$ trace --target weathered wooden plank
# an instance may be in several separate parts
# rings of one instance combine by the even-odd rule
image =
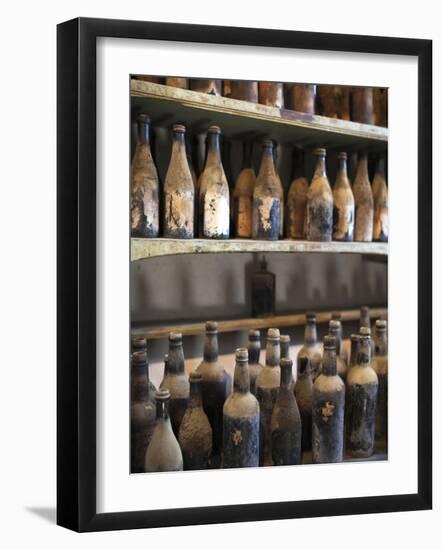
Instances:
[[[192,115],[192,111],[200,111],[199,118],[204,117],[225,127],[228,133],[232,130],[229,126],[230,120],[235,117],[237,128],[245,132],[246,126],[237,124],[242,119],[248,120],[247,127],[249,131],[263,132],[269,134],[273,125],[277,132],[279,127],[287,127],[283,137],[289,138],[288,130],[294,129],[294,139],[301,135],[299,130],[302,130],[307,139],[318,143],[331,144],[336,139],[338,145],[343,143],[343,138],[352,138],[375,143],[386,144],[388,140],[388,129],[386,128],[349,121],[270,107],[264,105],[167,86],[136,80],[131,80],[131,94],[133,98],[142,98],[153,101],[155,105],[152,115],[167,116],[178,115],[181,109],[185,110],[191,122],[197,122]],[[223,117],[227,117],[223,125]]]
[[[280,328],[285,327],[303,326],[305,323],[305,313],[301,314],[292,314],[275,316],[263,318],[253,318],[229,320],[222,320],[218,322],[218,328],[219,332],[228,332],[245,331],[251,329],[262,329],[272,327]],[[134,334],[144,334],[147,339],[151,340],[167,338],[170,332],[179,332],[184,336],[188,336],[204,334],[205,330],[205,322],[197,322],[195,323],[186,323],[148,328],[140,328],[134,331]],[[341,310],[342,321],[354,321],[359,319],[360,315],[360,309]],[[369,310],[371,318],[379,318],[387,313],[387,308],[373,308]],[[317,313],[317,323],[328,323],[331,318],[331,311]]]
[[[388,243],[373,242],[369,243],[361,242],[315,242],[290,240],[270,241],[260,241],[248,239],[232,239],[226,240],[204,239],[175,239],[157,238],[153,239],[131,238],[131,261],[161,256],[184,254],[229,253],[254,252],[259,253],[279,252],[302,253],[344,253],[382,255],[388,255]]]

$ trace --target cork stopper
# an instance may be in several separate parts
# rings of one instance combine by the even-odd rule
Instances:
[[[211,134],[215,134],[220,135],[221,133],[221,129],[219,126],[215,125],[211,125],[208,129],[208,133]]]
[[[283,344],[289,344],[291,340],[289,335],[288,335],[285,334],[280,336],[280,342]]]
[[[248,350],[245,348],[238,348],[235,353],[236,359],[236,361],[241,362],[247,362],[248,360]]]
[[[149,124],[150,122],[150,118],[147,114],[141,113],[139,114],[138,114],[136,119],[137,121],[137,122]]]
[[[317,156],[321,156],[325,157],[326,155],[326,149],[324,148],[319,147],[314,150],[314,154]]]
[[[249,341],[260,341],[260,332],[259,330],[251,329],[248,333],[248,337]]]
[[[327,350],[335,350],[336,348],[336,337],[332,335],[326,335],[324,338],[324,349]]]
[[[137,351],[132,354],[132,362],[135,364],[142,364],[147,362],[147,355],[146,351]]]
[[[270,340],[280,340],[280,332],[278,328],[269,328],[267,332],[267,339]]]
[[[207,334],[214,334],[218,333],[218,323],[215,321],[207,321],[205,325],[205,329]]]
[[[174,124],[172,128],[173,132],[184,133],[186,132],[186,128],[185,125],[181,124]]]

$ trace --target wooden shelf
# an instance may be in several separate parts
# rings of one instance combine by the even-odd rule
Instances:
[[[305,323],[305,313],[301,314],[293,314],[274,316],[263,318],[253,318],[229,320],[222,320],[218,322],[218,331],[221,333],[241,331],[245,331],[251,329],[265,329],[271,327],[281,328],[286,327],[303,326]],[[133,331],[133,334],[143,334],[149,340],[153,340],[167,338],[170,332],[178,332],[185,336],[202,335],[205,331],[205,322],[197,322],[195,323],[185,323],[173,325],[165,325],[153,327],[138,328]],[[360,313],[359,309],[341,310],[342,321],[355,321],[359,319]],[[320,324],[330,322],[332,312],[317,312],[317,323]],[[387,308],[370,308],[370,314],[371,318],[378,318],[387,314]]]
[[[263,105],[166,86],[132,79],[131,84],[132,107],[135,112],[143,111],[149,114],[154,125],[168,126],[176,122],[184,122],[194,132],[204,132],[211,123],[220,125],[224,135],[234,139],[270,137],[282,144],[296,144],[305,147],[323,146],[336,149],[345,147],[349,151],[364,148],[368,150],[385,150],[388,140],[388,129],[354,122],[269,107]]]
[[[157,238],[151,239],[131,238],[131,261],[163,256],[186,254],[229,253],[267,253],[274,252],[297,253],[344,253],[361,254],[377,256],[388,256],[388,244],[376,242],[365,243],[361,242],[315,242],[288,240],[270,241],[260,241],[248,239],[231,239],[225,240],[203,239],[175,239]]]

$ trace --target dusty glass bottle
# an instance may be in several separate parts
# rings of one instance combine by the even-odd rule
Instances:
[[[160,385],[160,389],[169,389],[171,401],[170,406],[170,415],[174,434],[178,437],[179,430],[182,419],[189,401],[189,380],[184,368],[184,356],[182,342],[182,335],[179,333],[170,333],[169,338],[169,350],[167,358],[165,362],[165,370],[163,379]]]
[[[340,119],[342,118],[343,111],[350,111],[344,106],[343,87],[331,85],[318,85],[318,94],[319,114],[323,116]],[[349,100],[349,94],[348,96],[348,102]]]
[[[199,470],[209,468],[212,449],[212,430],[207,416],[203,409],[202,400],[202,375],[193,371],[189,376],[190,388],[190,396],[189,403],[182,420],[180,427],[178,440],[182,451],[183,456],[184,470]]]
[[[281,359],[291,359],[290,354],[290,346],[291,340],[290,336],[286,334],[282,334],[281,336],[280,334],[280,355]],[[294,385],[294,379],[291,370],[291,388],[293,391]]]
[[[142,335],[134,335],[131,340],[132,354],[139,351],[147,353],[147,343],[146,338]],[[148,384],[151,392],[154,394],[156,390],[154,384],[150,381],[148,372]]]
[[[348,371],[357,364],[357,357],[359,342],[359,335],[357,334],[351,334],[350,337],[351,345],[350,350],[350,354]]]
[[[307,210],[307,239],[310,241],[331,241],[332,237],[333,213],[333,197],[326,171],[326,150],[323,148],[316,148],[315,153],[317,158],[317,162],[314,174],[308,191]]]
[[[374,205],[373,236],[373,240],[376,241],[387,242],[388,240],[389,227],[388,220],[388,191],[385,174],[385,162],[383,157],[379,157],[376,167],[372,185],[372,189]]]
[[[306,357],[310,363],[310,370],[313,380],[317,377],[321,370],[322,354],[322,348],[320,344],[317,340],[317,335],[316,314],[313,312],[306,312],[306,319],[304,335],[304,343],[297,356],[297,362],[298,364],[301,358]]]
[[[293,392],[292,361],[288,358],[282,358],[280,362],[280,386],[271,418],[271,445],[273,466],[301,464],[301,449],[302,427],[300,412]]]
[[[267,270],[267,263],[264,257],[260,259],[260,271],[255,272],[252,277],[251,286],[252,314],[253,317],[264,317],[272,315],[275,313],[275,294],[276,278],[274,273]]]
[[[288,192],[286,206],[286,236],[291,239],[306,239],[307,227],[307,199],[309,184],[305,175],[304,156],[304,150],[296,147],[294,150],[294,159],[293,178]]]
[[[144,114],[140,114],[137,118],[138,134],[138,139],[131,167],[131,237],[158,237],[159,233],[159,180],[157,170],[151,153],[149,137],[149,130],[150,120],[148,116]]]
[[[169,86],[185,89],[187,89],[189,86],[188,78],[176,77],[167,77],[165,80],[165,84]]]
[[[258,102],[258,81],[236,80],[230,80],[230,91],[229,96],[233,99],[241,100],[256,103]]]
[[[378,126],[387,127],[387,110],[388,88],[373,88],[373,124]]]
[[[157,391],[155,396],[156,400],[156,422],[155,429],[146,453],[145,460],[145,472],[151,472],[179,471],[183,470],[183,459],[181,449],[172,429],[169,413],[170,393],[168,389],[164,388]]]
[[[376,416],[375,439],[375,445],[381,450],[386,451],[388,440],[388,418],[387,414],[388,410],[388,351],[387,328],[387,324],[386,320],[377,320],[375,325],[376,329],[375,340],[375,352],[372,361],[372,369],[376,372],[378,379],[377,410]]]
[[[194,234],[194,184],[186,155],[185,136],[186,131],[185,126],[176,123],[173,127],[173,141],[171,157],[164,183],[164,212],[163,233],[165,237],[172,238],[186,239],[193,238]]]
[[[155,396],[155,391],[149,382],[149,370],[147,360],[147,356],[145,351],[137,351],[132,354],[131,369],[131,473],[144,472],[144,465],[145,455],[154,430],[156,417]]]
[[[254,239],[267,240],[278,240],[280,232],[281,212],[282,207],[281,194],[281,189],[275,172],[275,168],[273,156],[273,142],[267,139],[263,143],[263,154],[260,169],[254,189],[253,196],[252,225],[252,236]]]
[[[360,153],[357,166],[357,170],[352,190],[353,190],[355,205],[355,226],[354,235],[355,241],[364,242],[371,242],[373,235],[374,204],[371,186],[369,181],[368,172],[368,161],[366,153]]]
[[[211,95],[221,95],[222,89],[222,80],[218,79],[200,79],[193,78],[189,79],[189,89],[202,93],[207,93]]]
[[[240,347],[236,352],[236,362],[234,374],[234,387],[233,391],[226,400],[223,407],[223,451],[222,468],[230,468],[257,467],[259,463],[260,415],[260,409],[257,399],[250,391],[248,361],[248,350]]]
[[[220,145],[220,139],[221,131],[218,126],[211,126],[208,130],[208,147],[206,163],[204,170],[200,177],[199,200],[199,210],[200,236],[205,238],[224,239],[229,238],[230,220],[230,196],[228,183],[221,160]]]
[[[251,329],[248,334],[248,362],[249,368],[250,390],[253,395],[256,395],[256,384],[257,378],[263,367],[260,363],[260,353],[261,349],[260,338],[260,331]]]
[[[352,120],[356,122],[367,124],[373,124],[373,88],[365,87],[353,87],[351,94],[352,101],[351,106]]]
[[[312,406],[313,384],[313,378],[311,370],[311,364],[310,360],[307,356],[297,357],[297,376],[294,388],[294,393],[301,417],[302,427],[302,440],[301,444],[303,453],[311,451],[312,447]]]
[[[344,382],[346,381],[347,365],[342,355],[342,330],[341,323],[336,320],[330,320],[329,325],[329,334],[335,337],[336,347],[336,364],[337,374],[341,377]]]
[[[252,142],[243,141],[243,163],[242,168],[237,178],[234,190],[233,197],[234,225],[235,233],[238,238],[251,238],[252,234],[252,211],[253,193],[256,180],[256,176],[252,164]]]
[[[299,112],[309,114],[314,114],[315,112],[316,97],[317,91],[317,86],[312,84],[291,84],[285,84],[285,104],[286,108]]]
[[[278,186],[279,193],[280,199],[280,217],[279,234],[279,238],[283,238],[284,234],[284,220],[285,202],[284,189],[282,181],[279,173],[278,154],[278,144],[276,143],[273,150],[274,164],[276,178]]]
[[[348,451],[353,457],[364,458],[371,456],[374,448],[375,424],[377,403],[378,381],[377,374],[371,366],[371,344],[370,329],[362,327],[360,334],[360,339],[357,358],[357,364],[349,372],[346,384],[346,398],[348,409],[347,419],[348,443]]]
[[[218,323],[209,320],[206,324],[206,333],[204,347],[203,360],[195,371],[202,375],[203,379],[202,387],[203,393],[203,406],[212,428],[213,446],[213,456],[218,459],[222,449],[223,417],[223,406],[225,401],[231,390],[231,378],[225,370],[223,366],[219,361],[218,340]]]
[[[271,443],[271,419],[272,413],[276,400],[280,383],[280,333],[278,329],[274,328],[270,328],[267,333],[266,356],[265,366],[260,372],[257,378],[257,397],[260,407],[260,466],[268,466],[272,465]]]
[[[341,341],[342,342],[340,354],[347,366],[349,362],[349,355],[347,350],[343,343],[343,334],[342,315],[340,311],[334,311],[331,315],[331,320],[337,321],[339,325],[339,333]]]
[[[336,369],[336,346],[335,337],[329,335],[324,338],[324,348],[322,372],[314,382],[313,393],[313,406],[312,441],[313,463],[330,463],[343,461],[344,408],[345,404],[345,386]]]
[[[347,173],[347,155],[344,151],[338,154],[339,166],[333,192],[334,205],[333,212],[333,239],[339,241],[352,241],[354,238],[354,222],[355,204],[353,194]]]
[[[276,82],[260,81],[259,84],[259,103],[267,106],[282,109],[284,105],[283,83]]]

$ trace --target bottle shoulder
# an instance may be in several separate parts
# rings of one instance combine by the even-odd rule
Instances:
[[[237,178],[234,191],[234,197],[246,196],[247,197],[252,197],[253,192],[256,181],[255,171],[251,168],[242,169]]]
[[[273,367],[265,366],[259,373],[256,383],[257,388],[268,389],[279,387],[280,383],[280,367],[277,366]]]
[[[333,376],[329,376],[322,373],[315,379],[315,381],[313,386],[314,392],[325,393],[332,393],[336,392],[339,393],[345,391],[345,385],[342,379],[337,375]]]
[[[364,366],[356,365],[350,369],[347,376],[346,383],[347,386],[354,385],[375,384],[378,384],[378,379],[377,374],[373,368],[369,365]]]
[[[223,409],[223,415],[231,417],[250,417],[259,415],[259,404],[255,396],[251,392],[243,393],[235,391],[229,395],[224,404]]]

